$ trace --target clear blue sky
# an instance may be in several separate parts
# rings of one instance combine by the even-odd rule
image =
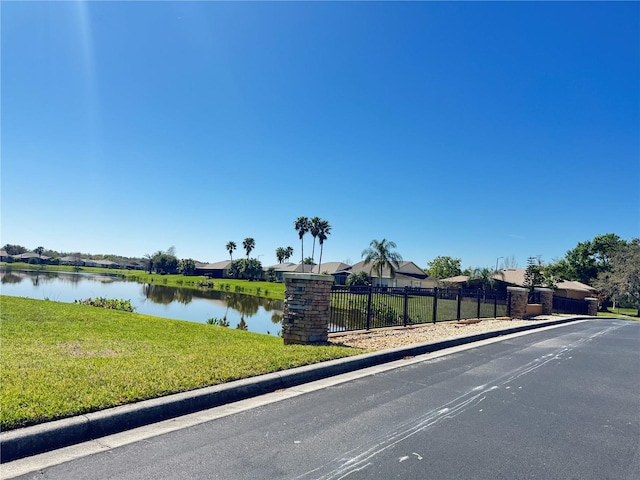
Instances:
[[[291,245],[299,262],[300,244],[292,223],[299,215],[325,217],[334,228],[325,245],[323,261],[358,261],[371,239],[395,240],[399,254],[423,267],[438,254],[461,258],[463,267],[493,267],[498,257],[514,256],[522,268],[530,255],[548,262],[595,235],[612,232],[627,240],[640,234],[640,4],[636,2],[405,2],[258,3],[214,2],[1,2],[1,242],[76,252],[139,256],[175,245],[177,256],[212,262],[229,258],[224,245],[232,239],[240,246],[244,237],[253,237],[263,265],[276,263],[275,248]],[[311,254],[311,236],[306,236],[305,254]]]

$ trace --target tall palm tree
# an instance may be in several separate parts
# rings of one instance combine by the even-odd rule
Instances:
[[[391,274],[391,278],[395,277],[396,270],[400,268],[399,262],[401,262],[402,258],[400,254],[394,250],[396,246],[395,242],[382,239],[381,241],[373,240],[370,243],[370,247],[364,250],[361,256],[365,257],[364,262],[364,266],[371,264],[370,274],[374,269],[378,274],[378,280],[381,284],[383,269],[388,268]]]
[[[255,241],[252,237],[248,237],[244,239],[243,243],[243,247],[246,251],[247,259],[249,259],[250,252],[255,248]]]
[[[295,220],[294,225],[295,230],[298,232],[301,243],[301,263],[304,263],[303,238],[305,234],[309,231],[309,218],[301,216]]]
[[[321,263],[323,250],[323,246],[324,242],[327,238],[327,237],[331,232],[331,226],[327,220],[320,220],[318,227],[318,231],[317,235],[319,240],[320,248],[320,256],[318,266],[318,273],[321,273]]]
[[[233,261],[233,257],[232,255],[234,250],[236,250],[237,246],[235,242],[233,241],[229,241],[226,245],[226,249],[229,253],[230,255],[231,261]]]
[[[308,224],[309,230],[313,238],[312,256],[311,257],[314,261],[316,237],[318,237],[321,221],[323,220],[316,216],[310,219]]]

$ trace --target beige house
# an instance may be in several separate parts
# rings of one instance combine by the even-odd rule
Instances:
[[[373,268],[371,264],[365,265],[362,260],[351,267],[350,273],[366,272],[371,278],[374,286],[408,287],[423,288],[432,288],[437,286],[437,280],[431,277],[413,262],[409,261],[403,261],[399,262],[400,267],[395,271],[395,276],[391,277],[391,271],[387,268],[383,269],[380,279],[379,274]]]
[[[562,297],[566,297],[576,299],[583,299],[593,295],[597,292],[593,287],[576,281],[567,281],[563,280],[556,284],[555,295]],[[494,280],[499,283],[497,287],[502,288],[509,286],[516,286],[523,287],[525,283],[525,277],[526,269],[504,269],[493,275]],[[468,276],[461,275],[459,276],[451,277],[441,280],[442,283],[452,287],[466,287],[469,279]]]

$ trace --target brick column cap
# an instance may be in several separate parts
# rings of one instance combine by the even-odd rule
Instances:
[[[329,282],[333,283],[334,279],[333,275],[322,274],[300,273],[284,273],[283,276],[284,279],[307,280],[320,281]]]
[[[584,300],[589,301],[598,301],[598,298],[590,297],[585,297]]]
[[[542,291],[540,292],[549,291],[549,292],[553,291],[553,289],[544,287],[535,287],[534,290],[537,291]]]

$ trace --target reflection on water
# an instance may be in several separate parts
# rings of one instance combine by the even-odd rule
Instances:
[[[275,335],[279,333],[283,312],[283,301],[238,294],[209,288],[201,289],[194,289],[130,282],[116,276],[66,272],[53,272],[37,270],[15,270],[5,267],[0,269],[0,294],[64,302],[97,297],[129,299],[136,308],[136,312],[161,317],[194,321],[203,323],[212,317],[226,319],[232,328],[236,328]]]

